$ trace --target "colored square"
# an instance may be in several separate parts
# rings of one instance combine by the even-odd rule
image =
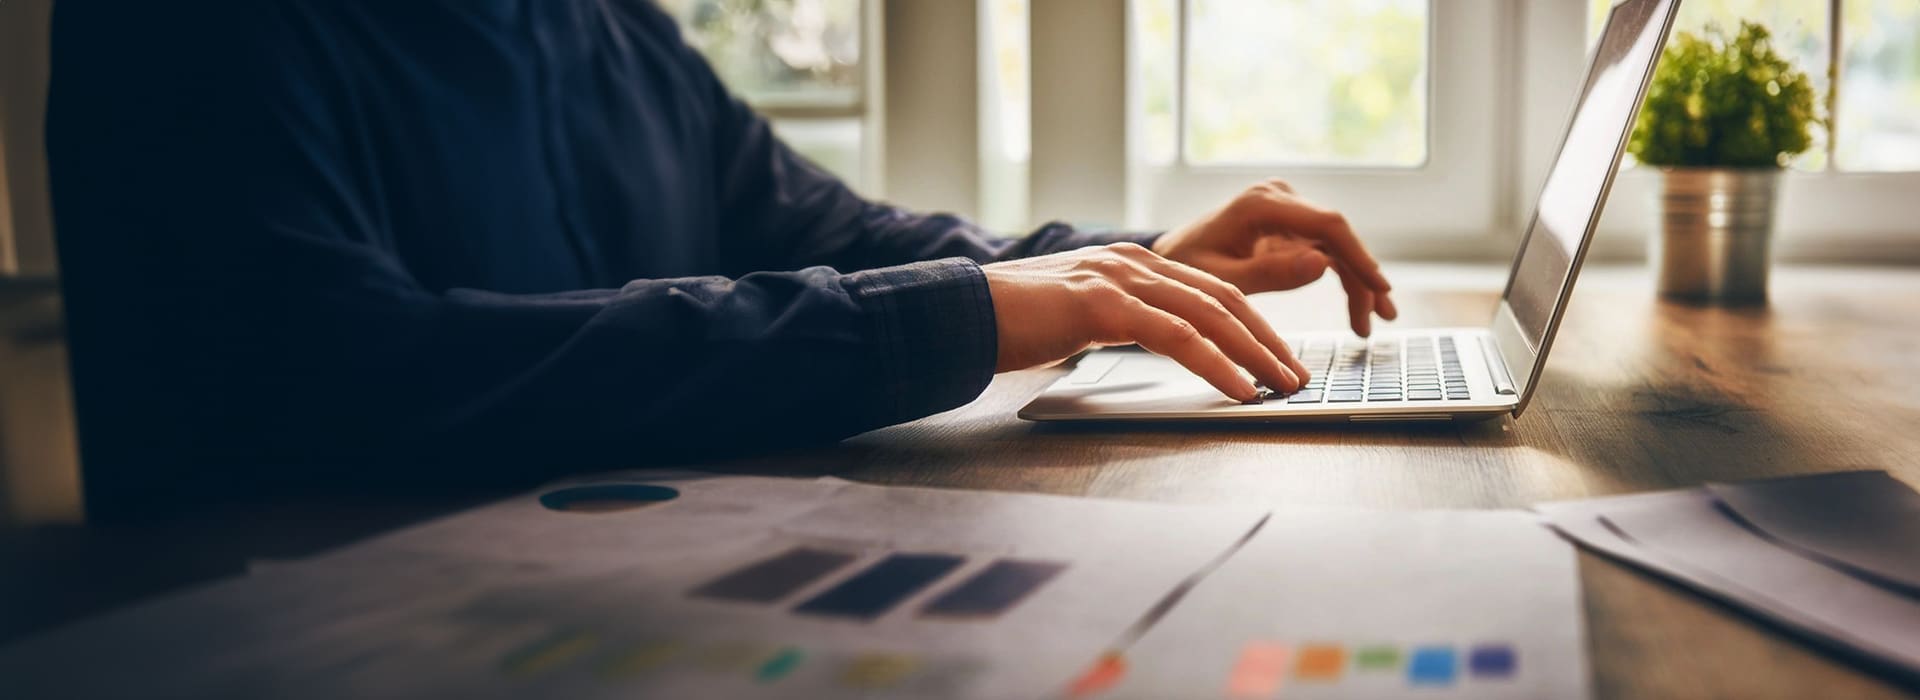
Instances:
[[[1381,645],[1359,648],[1355,653],[1356,666],[1362,671],[1390,671],[1398,668],[1401,660],[1401,655],[1398,647]]]
[[[1287,668],[1288,648],[1283,644],[1255,641],[1247,644],[1231,672],[1227,689],[1227,695],[1234,698],[1267,698],[1273,696],[1280,688]]]
[[[803,653],[799,649],[787,647],[759,667],[755,675],[757,680],[764,683],[776,681],[790,673],[799,666],[804,657]]]
[[[1476,646],[1470,653],[1468,664],[1471,674],[1477,678],[1508,678],[1514,676],[1517,665],[1516,653],[1511,646],[1502,644]]]
[[[590,633],[571,630],[563,630],[552,635],[539,639],[508,654],[500,662],[501,669],[511,676],[522,678],[535,676],[566,664],[594,648],[598,639]]]
[[[726,642],[712,645],[700,651],[694,661],[697,667],[708,672],[734,674],[748,674],[763,664],[773,653],[772,649],[755,643],[741,642]]]
[[[1408,666],[1408,680],[1412,685],[1435,686],[1451,685],[1454,681],[1456,673],[1456,653],[1452,647],[1435,646],[1418,648],[1413,651]]]
[[[964,559],[958,556],[939,554],[893,554],[863,571],[798,606],[795,611],[804,614],[852,618],[870,620],[881,617],[895,605],[917,593],[962,565]]]
[[[1333,645],[1308,645],[1299,649],[1295,672],[1296,678],[1309,681],[1329,682],[1338,680],[1345,666],[1346,654],[1342,647]]]
[[[1104,692],[1120,682],[1126,676],[1127,666],[1124,657],[1117,653],[1110,652],[1105,654],[1086,670],[1069,688],[1068,696],[1075,698],[1091,697]]]
[[[922,610],[922,614],[928,616],[985,619],[1001,615],[1067,568],[1066,564],[1058,562],[1003,559],[997,561],[935,599]]]
[[[839,679],[842,685],[849,688],[875,690],[892,688],[913,672],[919,665],[915,658],[903,655],[887,654],[866,654],[851,660],[842,671]]]
[[[690,596],[742,602],[773,603],[824,577],[856,559],[853,554],[800,547],[747,566],[704,584],[690,592]]]
[[[681,650],[679,643],[662,641],[638,645],[616,654],[602,665],[599,672],[602,677],[612,679],[626,679],[636,677],[662,666],[675,657]]]

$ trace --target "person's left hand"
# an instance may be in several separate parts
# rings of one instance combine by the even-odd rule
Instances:
[[[1371,333],[1371,317],[1377,313],[1384,321],[1397,318],[1397,310],[1389,296],[1391,287],[1340,212],[1318,206],[1296,194],[1288,183],[1275,179],[1253,186],[1220,209],[1183,228],[1164,234],[1153,244],[1153,251],[1164,257],[1203,270],[1233,284],[1248,294],[1299,288],[1318,279],[1331,267],[1340,277],[1348,297],[1352,329],[1363,338]]]

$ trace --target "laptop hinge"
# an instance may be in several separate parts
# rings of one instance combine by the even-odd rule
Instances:
[[[1497,394],[1510,396],[1517,395],[1514,382],[1509,372],[1507,365],[1498,348],[1489,337],[1483,336],[1479,338],[1489,375],[1493,383]]]

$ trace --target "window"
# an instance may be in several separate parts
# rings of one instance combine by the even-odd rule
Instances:
[[[1776,46],[1810,75],[1824,94],[1837,74],[1839,80],[1831,132],[1816,129],[1816,147],[1792,163],[1797,170],[1819,172],[1832,167],[1844,172],[1920,171],[1920,3],[1897,0],[1690,0],[1682,5],[1675,31],[1699,31],[1714,23],[1731,30],[1742,20],[1763,24],[1773,32]],[[1589,41],[1596,37],[1612,0],[1590,0]],[[1837,6],[1840,11],[1837,20],[1830,13]],[[1832,70],[1837,57],[1840,71]]]
[[[1841,46],[1841,82],[1836,109],[1836,156],[1840,169],[1852,171],[1920,171],[1920,4],[1909,0],[1849,0],[1842,5],[1840,28]]]
[[[1920,5],[1910,0],[1686,0],[1681,6],[1674,31],[1699,31],[1712,22],[1732,30],[1742,19],[1765,24],[1774,35],[1777,48],[1795,59],[1824,92],[1831,86],[1832,131],[1815,128],[1816,147],[1796,159],[1787,178],[1779,219],[1781,256],[1790,259],[1846,261],[1913,261],[1920,259],[1911,242],[1913,213],[1903,205],[1920,186]],[[1634,168],[1617,182],[1603,219],[1598,247],[1624,254],[1656,228],[1658,178],[1646,169]],[[1612,0],[1586,0],[1584,31],[1589,39],[1596,35]]]
[[[978,219],[981,224],[999,231],[1021,231],[1030,227],[1029,210],[1031,138],[1031,87],[1030,0],[980,0],[979,122],[981,158]]]
[[[1179,70],[1185,89],[1180,99],[1158,103],[1157,109],[1178,108],[1183,159],[1194,164],[1334,165],[1364,167],[1417,167],[1425,161],[1427,149],[1428,8],[1426,0],[1291,0],[1280,2],[1247,2],[1243,0],[1192,0],[1187,6],[1185,66]],[[1275,28],[1314,28],[1275,36]],[[1155,22],[1150,29],[1168,31],[1171,23]]]
[[[868,25],[862,0],[662,0],[667,10],[679,19],[689,42],[705,56],[728,86],[770,119],[776,132],[794,148],[858,188],[867,183],[873,154],[868,152],[867,68],[862,58]]]
[[[1178,225],[1260,179],[1283,176],[1312,198],[1342,209],[1379,249],[1407,253],[1475,239],[1466,246],[1483,246],[1502,222],[1503,126],[1512,115],[1494,108],[1512,68],[1503,55],[1514,48],[1500,3],[1463,0],[1131,0],[1129,224],[1156,228]]]

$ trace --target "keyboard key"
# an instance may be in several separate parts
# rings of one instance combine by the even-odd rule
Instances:
[[[1359,391],[1333,391],[1328,396],[1328,403],[1349,403],[1360,402],[1364,400],[1364,393]]]
[[[1292,404],[1299,404],[1320,403],[1322,398],[1322,392],[1318,390],[1309,389],[1298,392],[1287,398],[1287,403]]]
[[[1443,398],[1443,393],[1437,391],[1411,391],[1408,396],[1409,400],[1417,401],[1440,400]]]
[[[1446,398],[1450,400],[1471,400],[1471,394],[1462,390],[1461,392],[1448,392]]]

